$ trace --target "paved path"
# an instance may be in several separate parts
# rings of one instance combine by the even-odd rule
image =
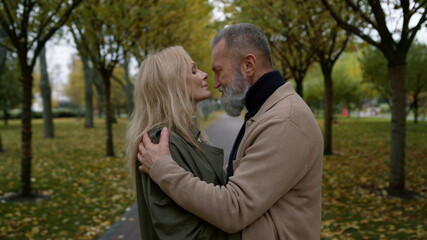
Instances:
[[[206,131],[211,145],[224,149],[224,162],[228,161],[228,157],[237,134],[242,124],[241,118],[232,118],[225,114],[222,114],[211,124],[207,127]],[[123,216],[106,231],[98,240],[141,240],[140,235],[136,203],[127,209]]]
[[[231,117],[224,113],[221,115],[213,122],[207,127],[206,132],[208,136],[210,145],[224,149],[224,163],[227,162],[236,137],[242,125],[243,121],[240,117],[235,118]]]

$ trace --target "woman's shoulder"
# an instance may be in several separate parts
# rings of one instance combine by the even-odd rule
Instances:
[[[156,144],[158,143],[160,139],[160,136],[161,130],[166,126],[158,125],[148,131],[149,136],[152,142]],[[167,129],[169,130],[169,142],[173,144],[179,143],[180,142],[184,139],[171,129]]]

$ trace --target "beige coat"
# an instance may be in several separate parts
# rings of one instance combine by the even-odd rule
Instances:
[[[229,180],[226,186],[217,186],[201,181],[190,173],[182,169],[174,162],[170,156],[164,156],[151,167],[150,174],[151,178],[179,205],[208,222],[227,232],[236,232],[243,229],[242,236],[243,240],[298,239],[306,240],[320,239],[321,217],[321,189],[322,173],[323,141],[320,129],[311,111],[304,101],[295,92],[290,83],[286,83],[270,96],[255,116],[247,121],[245,133],[237,153],[237,159],[233,162],[234,174]]]

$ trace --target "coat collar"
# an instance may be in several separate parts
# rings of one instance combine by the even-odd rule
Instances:
[[[257,120],[260,116],[261,115],[266,112],[271,108],[278,102],[292,94],[296,93],[291,83],[290,82],[286,82],[286,83],[278,88],[265,102],[255,116],[254,116],[247,121],[251,123]]]

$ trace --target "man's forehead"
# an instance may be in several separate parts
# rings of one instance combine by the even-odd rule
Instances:
[[[212,51],[211,61],[211,65],[212,69],[214,69],[220,67],[220,65],[221,61],[219,61],[218,56],[218,54],[216,54],[213,52]]]
[[[211,60],[212,68],[219,67],[220,67],[222,62],[225,60],[224,57],[225,56],[224,45],[223,40],[221,40],[213,47],[212,52]]]

